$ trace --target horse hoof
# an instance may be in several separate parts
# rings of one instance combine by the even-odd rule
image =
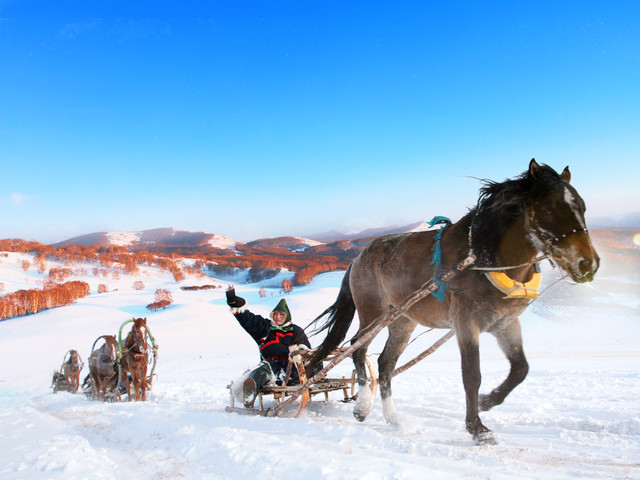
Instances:
[[[354,410],[353,414],[356,419],[360,422],[362,422],[366,419],[366,415],[363,414]]]
[[[496,405],[491,399],[491,396],[486,394],[480,394],[478,397],[478,405],[479,411],[488,411]]]
[[[493,435],[493,431],[487,430],[474,435],[474,441],[477,446],[483,445],[496,445],[497,443]]]

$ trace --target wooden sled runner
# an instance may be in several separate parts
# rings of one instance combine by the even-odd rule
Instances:
[[[227,386],[230,392],[230,405],[225,408],[226,412],[235,412],[241,414],[286,417],[292,417],[296,418],[302,415],[307,405],[315,395],[322,394],[325,401],[330,401],[329,392],[342,391],[342,402],[347,402],[355,399],[357,395],[355,391],[357,380],[354,369],[351,376],[338,378],[324,377],[307,386],[307,378],[305,370],[305,365],[315,350],[304,349],[302,350],[291,350],[289,357],[289,364],[283,385],[268,385],[261,388],[256,399],[257,406],[250,408],[236,406],[233,390],[234,381]],[[304,391],[298,396],[299,402],[291,405],[288,409],[280,408],[286,398],[299,392],[302,386],[305,386]],[[373,363],[368,354],[366,360],[370,376],[373,381],[374,395],[377,385],[377,374]],[[286,385],[290,377],[292,368],[296,368],[301,383],[293,385]],[[348,347],[343,347],[332,352],[326,359],[330,361],[344,353]],[[276,405],[269,408],[265,408],[265,397],[274,399]]]

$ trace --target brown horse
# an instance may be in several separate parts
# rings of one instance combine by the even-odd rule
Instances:
[[[80,372],[84,365],[77,351],[75,350],[69,350],[66,354],[59,370],[54,371],[52,382],[52,386],[56,394],[59,390],[75,393],[78,391]]]
[[[435,260],[435,251],[441,252],[441,264],[444,269],[460,262],[472,252],[477,258],[476,267],[461,273],[447,285],[441,284],[439,293],[422,299],[388,327],[389,336],[379,360],[379,379],[384,417],[390,424],[399,424],[399,418],[392,401],[391,381],[398,358],[405,349],[415,326],[454,329],[461,354],[462,376],[466,397],[466,427],[477,443],[494,443],[492,432],[480,421],[479,413],[502,403],[506,397],[528,374],[528,364],[523,351],[519,316],[532,301],[525,295],[505,296],[505,291],[497,289],[481,267],[506,273],[521,293],[537,270],[536,257],[541,251],[578,283],[591,281],[599,266],[599,258],[591,242],[584,219],[585,203],[569,182],[571,177],[568,166],[561,174],[531,159],[528,170],[517,178],[499,183],[485,180],[477,205],[459,221],[440,232],[440,243],[434,240],[436,233],[431,231],[389,235],[374,239],[350,265],[346,273],[336,302],[315,320],[330,315],[319,331],[330,329],[310,364],[311,369],[343,341],[357,310],[361,326],[353,341],[369,326],[380,322],[391,306],[396,306],[430,279],[438,277],[440,271]],[[510,363],[510,371],[505,381],[488,394],[479,395],[481,376],[479,352],[479,335],[482,331],[493,334]],[[353,353],[359,384],[358,401],[354,409],[354,416],[362,422],[370,412],[372,397],[365,367],[365,355],[371,339]]]
[[[115,336],[111,335],[104,335],[95,340],[89,359],[89,369],[91,381],[91,390],[93,398],[105,400],[108,393],[115,391],[117,387],[118,375],[115,367],[117,359],[117,341]],[[99,349],[95,349],[95,345],[101,340],[105,340],[103,344]]]
[[[77,350],[70,350],[68,353],[69,358],[65,361],[62,366],[62,372],[67,379],[69,383],[69,388],[72,393],[76,393],[79,387],[80,372],[83,366],[82,360],[81,360]]]
[[[133,383],[136,401],[146,401],[147,375],[148,352],[146,318],[136,318],[132,328],[125,340],[122,356],[122,369],[121,374],[124,378],[129,399],[131,402],[131,395],[130,384]],[[128,373],[132,376],[130,381]]]

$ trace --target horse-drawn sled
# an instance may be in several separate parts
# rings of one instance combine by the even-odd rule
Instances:
[[[79,381],[80,373],[84,365],[80,356],[77,350],[68,350],[59,369],[54,371],[51,386],[53,389],[53,393],[57,393],[59,391],[67,391],[73,393],[77,393],[79,386]]]
[[[130,402],[133,396],[137,401],[146,400],[146,391],[151,389],[157,363],[158,347],[146,323],[146,318],[129,319],[121,325],[117,337],[112,335],[102,335],[94,341],[89,358],[89,373],[83,382],[83,391],[88,399],[112,402],[122,400],[122,394],[127,393]],[[123,340],[122,335],[123,329],[128,323],[133,323],[131,330]],[[147,337],[152,345],[150,349],[147,341]],[[150,372],[147,366],[151,365]]]
[[[305,369],[313,371],[320,365],[325,366],[292,390],[273,410],[274,416],[282,413],[301,396],[303,400],[337,363],[352,355],[357,373],[359,389],[353,416],[362,422],[371,411],[373,380],[367,377],[366,358],[368,345],[382,329],[388,327],[389,336],[378,361],[379,373],[378,380],[384,417],[391,424],[400,423],[391,392],[391,381],[394,375],[417,362],[455,334],[460,352],[462,376],[466,402],[465,426],[476,443],[494,443],[492,432],[482,423],[479,414],[503,403],[508,394],[526,378],[529,367],[524,353],[519,316],[539,294],[540,278],[539,262],[545,259],[576,283],[591,282],[599,266],[599,258],[591,242],[584,217],[586,205],[572,184],[568,166],[560,173],[531,159],[528,170],[517,177],[500,182],[485,180],[476,206],[455,223],[443,217],[436,217],[432,223],[443,223],[439,230],[387,235],[374,239],[353,261],[347,270],[336,301],[315,320],[328,317],[318,331],[327,330],[327,336],[311,357]],[[510,365],[509,373],[502,383],[485,395],[479,393],[481,383],[479,335],[485,331],[496,338]],[[415,360],[396,370],[396,364],[417,325],[451,330]],[[359,328],[349,347],[327,362],[327,357],[345,338],[357,311]]]
[[[359,395],[355,391],[355,385],[359,383],[357,370],[353,371],[351,377],[333,378],[326,376],[334,367],[357,352],[363,345],[367,345],[385,328],[401,317],[416,303],[435,292],[443,282],[453,279],[456,275],[474,264],[476,256],[470,255],[461,262],[455,265],[440,275],[424,284],[397,307],[390,309],[378,319],[379,323],[370,326],[360,333],[350,346],[333,349],[328,355],[322,354],[322,367],[310,368],[312,362],[319,354],[318,350],[298,349],[290,351],[288,366],[285,379],[281,385],[267,385],[262,387],[258,393],[259,408],[235,407],[239,391],[234,388],[235,383],[231,382],[227,387],[230,391],[230,404],[225,411],[266,416],[291,417],[300,417],[314,395],[324,393],[325,402],[329,400],[328,392],[343,391],[343,402],[357,400]],[[366,378],[364,384],[360,386],[360,391],[365,391],[371,399],[375,396],[378,385],[378,379],[375,368],[369,355],[366,351],[361,365],[366,369],[361,376]],[[450,329],[445,335],[416,357],[393,371],[392,377],[403,372],[434,352],[456,334]],[[287,385],[292,369],[296,368],[300,381],[298,385]],[[276,405],[265,408],[263,398],[272,396]],[[294,403],[299,399],[297,407]],[[307,376],[309,369],[311,374]]]
[[[330,401],[329,392],[341,391],[343,395],[342,402],[348,402],[357,400],[356,386],[359,382],[355,368],[350,377],[328,377],[329,372],[337,365],[348,358],[364,343],[374,338],[382,329],[390,324],[412,305],[438,288],[436,282],[432,281],[427,283],[401,306],[390,311],[375,328],[370,329],[349,347],[344,346],[334,349],[324,359],[326,363],[323,368],[314,370],[310,377],[306,377],[310,362],[318,351],[310,349],[291,349],[285,380],[279,385],[264,385],[258,393],[258,407],[237,407],[239,389],[234,388],[237,383],[232,381],[227,387],[230,392],[230,403],[225,411],[251,415],[287,417],[300,417],[313,397],[318,394],[323,394],[325,401]],[[456,334],[451,329],[427,349],[410,361],[395,369],[392,376],[398,375],[433,353]],[[366,353],[364,362],[368,375],[366,383],[366,392],[374,398],[378,385],[378,379],[375,367],[370,355]],[[447,272],[442,278],[449,279],[472,263],[473,259],[471,258]],[[287,385],[293,368],[297,369],[299,380],[299,384]],[[273,404],[265,406],[264,398],[273,398]]]
[[[307,405],[315,395],[322,394],[325,401],[330,401],[329,392],[340,392],[342,396],[341,401],[345,403],[356,399],[356,393],[355,388],[357,381],[355,369],[349,377],[322,377],[310,384],[299,396],[299,402],[285,409],[281,406],[287,398],[297,394],[300,388],[307,383],[306,366],[314,351],[307,349],[291,349],[288,366],[285,377],[281,385],[265,385],[259,390],[257,398],[258,407],[237,407],[235,403],[241,399],[236,397],[239,389],[235,388],[239,382],[231,382],[227,387],[230,392],[230,404],[225,411],[244,414],[268,416],[295,417],[301,416]],[[377,384],[375,368],[371,360],[367,355],[367,366],[375,388]],[[296,369],[300,383],[293,385],[288,384],[294,367]],[[329,362],[344,352],[347,348],[340,348],[333,351],[327,358]],[[266,404],[265,399],[272,398],[273,402]]]

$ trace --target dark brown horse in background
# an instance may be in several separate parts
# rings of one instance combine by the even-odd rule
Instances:
[[[578,283],[591,281],[599,265],[599,258],[591,242],[584,219],[585,203],[569,182],[571,177],[568,167],[560,174],[549,167],[532,160],[527,171],[516,178],[499,183],[485,180],[477,206],[441,234],[441,260],[443,269],[456,264],[472,253],[477,257],[476,266],[505,271],[516,282],[530,281],[536,267],[536,257],[541,251]],[[430,296],[413,305],[406,314],[390,324],[388,339],[378,361],[380,389],[385,419],[392,424],[400,424],[399,418],[392,401],[391,381],[398,358],[405,349],[417,324],[433,328],[454,329],[461,354],[462,375],[466,398],[466,427],[477,443],[494,443],[492,432],[480,420],[479,413],[502,403],[506,397],[528,374],[528,364],[523,351],[519,316],[531,301],[526,298],[508,298],[489,281],[482,270],[465,270],[446,287],[442,301]],[[320,330],[328,329],[327,336],[309,365],[311,369],[343,341],[357,310],[361,326],[353,341],[372,324],[379,323],[391,306],[396,306],[438,273],[432,262],[435,231],[425,231],[383,236],[372,241],[351,264],[346,273],[336,302],[317,318],[329,317]],[[479,395],[481,376],[479,352],[479,335],[482,331],[493,334],[510,363],[510,371],[505,381],[488,394]],[[358,401],[354,409],[354,416],[362,422],[370,412],[372,396],[365,367],[365,356],[370,340],[353,353],[359,386]]]
[[[103,335],[94,342],[88,362],[91,381],[91,391],[93,399],[98,399],[107,400],[107,394],[115,392],[117,388],[118,377],[118,373],[116,369],[117,353],[117,341],[115,336],[111,335]],[[102,339],[104,342],[99,349],[95,349],[96,344]]]
[[[147,340],[146,318],[135,318],[132,328],[125,340],[122,355],[122,366],[121,377],[124,378],[129,399],[131,402],[131,392],[130,385],[133,384],[136,401],[146,401],[147,375],[147,369],[149,350]],[[131,381],[129,378],[129,373],[131,376]]]

